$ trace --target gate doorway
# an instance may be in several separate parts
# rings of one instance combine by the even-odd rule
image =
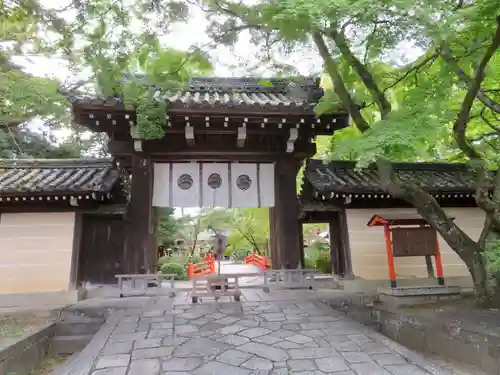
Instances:
[[[271,242],[274,268],[281,268],[284,264],[293,269],[300,264],[299,203],[297,197],[296,176],[304,160],[316,154],[315,138],[319,135],[332,135],[336,130],[347,127],[349,117],[346,111],[316,116],[314,106],[324,93],[317,78],[241,78],[192,78],[181,92],[171,93],[158,91],[152,96],[166,102],[166,115],[160,119],[163,135],[155,139],[141,139],[137,113],[125,106],[122,98],[75,98],[72,104],[75,122],[95,132],[105,133],[109,136],[108,150],[125,175],[130,176],[130,198],[128,206],[125,251],[128,261],[123,263],[122,273],[154,272],[156,258],[156,245],[154,237],[154,206],[161,207],[181,204],[185,207],[204,207],[210,200],[206,185],[220,186],[221,178],[231,182],[231,187],[226,189],[216,204],[221,207],[271,207]],[[265,178],[272,188],[272,195],[262,195],[263,184],[257,183],[264,170],[272,169],[273,173]],[[99,272],[92,270],[94,279],[105,279]],[[154,195],[163,186],[168,193]],[[111,261],[105,259],[103,267],[109,269]]]
[[[83,214],[82,221],[82,229],[79,259],[78,280],[79,284],[83,282],[88,282],[94,284],[116,284],[115,275],[122,273],[122,269],[126,268],[123,262],[134,261],[133,259],[127,259],[125,251],[124,240],[126,234],[125,229],[125,222],[121,215],[101,215]]]
[[[328,224],[328,237],[323,240],[329,244],[331,261],[331,271],[333,276],[345,280],[352,279],[352,269],[349,244],[349,240],[346,220],[345,211],[341,209],[337,209],[327,212],[311,211],[309,206],[309,211],[302,211],[299,223],[303,232],[303,224]],[[308,251],[306,249],[303,253]]]

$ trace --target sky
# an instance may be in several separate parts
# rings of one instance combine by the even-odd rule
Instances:
[[[244,67],[234,69],[234,66],[243,60],[247,61],[251,61],[252,54],[248,52],[256,48],[250,43],[248,34],[241,33],[242,37],[238,42],[233,49],[225,47],[219,47],[209,51],[214,67],[214,76],[231,77],[250,75]],[[190,5],[190,21],[186,23],[179,23],[173,26],[169,35],[168,40],[169,47],[182,50],[185,50],[194,45],[202,45],[210,41],[205,31],[208,24],[203,11],[196,6]],[[26,65],[32,73],[39,75],[55,76],[62,79],[78,80],[78,77],[74,77],[64,66],[53,59],[46,59],[32,58]],[[315,51],[305,52],[306,53],[294,54],[282,58],[283,61],[293,65],[304,75],[320,71],[322,64]],[[55,8],[62,8],[67,2],[67,0],[42,0],[42,2]],[[270,74],[273,72],[266,72]]]

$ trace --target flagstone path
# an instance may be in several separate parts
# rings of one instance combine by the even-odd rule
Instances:
[[[289,374],[304,375],[399,375],[452,374],[453,372],[441,372],[417,354],[402,347],[369,328],[351,320],[315,299],[286,300],[285,292],[280,292],[281,300],[266,300],[238,303],[232,302],[177,305],[167,298],[153,298],[139,308],[130,308],[119,310],[112,314],[92,341],[72,362],[65,372],[53,372],[58,375],[64,373],[78,375],[281,375]]]

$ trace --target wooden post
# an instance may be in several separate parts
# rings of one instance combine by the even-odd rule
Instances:
[[[396,275],[393,254],[392,249],[392,245],[390,229],[388,224],[384,224],[384,234],[386,243],[386,247],[388,263],[390,280],[391,288],[396,288],[397,286]]]
[[[435,257],[436,267],[436,271],[438,283],[438,285],[445,285],[443,269],[442,261],[440,252],[439,241],[437,237],[436,242],[436,252]]]
[[[277,160],[275,170],[275,207],[274,212],[276,221],[275,224],[277,246],[281,259],[281,263],[284,268],[295,269],[298,267],[300,260],[299,234],[297,221],[299,210],[296,188],[296,181],[297,161],[290,156],[281,158]]]
[[[127,233],[126,250],[127,257],[130,259],[126,273],[154,273],[156,253],[154,235],[155,225],[152,204],[153,180],[153,164],[150,158],[136,154],[132,154],[132,161],[131,195],[127,215],[129,224]]]
[[[330,220],[329,225],[329,230],[330,248],[332,267],[332,275],[339,278],[343,277],[344,271],[343,273],[344,266],[343,262],[344,260],[341,255],[342,247],[342,240],[340,230],[340,218],[338,213],[333,213]]]
[[[432,261],[432,257],[430,255],[426,255],[425,258],[426,265],[427,269],[428,277],[431,278],[435,278],[434,270]]]
[[[270,236],[270,246],[271,250],[272,268],[275,269],[281,269],[280,254],[277,245],[276,221],[275,208],[270,206],[269,210],[269,214]]]
[[[301,267],[302,269],[306,268],[305,265],[305,258],[304,245],[303,230],[303,226],[302,222],[299,221],[298,224],[299,243],[300,255],[300,261]]]

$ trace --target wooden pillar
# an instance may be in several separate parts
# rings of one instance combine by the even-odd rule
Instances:
[[[438,239],[436,237],[436,250],[435,257],[436,267],[436,271],[438,283],[438,285],[445,285],[443,269],[443,267],[440,250],[439,243]]]
[[[350,237],[347,220],[347,215],[345,209],[342,209],[338,211],[339,226],[340,246],[340,252],[339,256],[342,266],[343,280],[350,280],[354,279],[351,255],[350,244]]]
[[[275,207],[270,207],[269,210],[269,214],[270,236],[270,247],[272,262],[272,269],[281,269],[281,260],[277,244],[276,220],[275,215]]]
[[[342,252],[342,243],[341,232],[340,217],[338,213],[334,212],[331,216],[329,223],[329,229],[330,247],[332,267],[332,275],[336,277],[340,278],[344,276],[344,272],[345,262]]]
[[[305,265],[305,258],[304,245],[303,228],[303,224],[300,220],[298,223],[298,226],[299,242],[300,256],[300,261],[301,267],[302,269],[306,268]]]
[[[154,216],[152,205],[153,181],[153,164],[150,158],[135,153],[132,157],[131,195],[127,214],[128,222],[126,246],[126,252],[128,260],[126,273],[150,273],[155,271],[156,254],[154,236],[155,227]]]
[[[391,288],[396,288],[397,284],[395,268],[392,247],[391,232],[388,224],[384,224],[384,234],[386,245],[387,258],[388,262],[389,274]]]
[[[299,233],[297,224],[299,209],[296,188],[296,183],[297,161],[290,157],[285,157],[277,160],[275,170],[275,208],[274,210],[277,247],[281,259],[281,263],[284,268],[296,269],[300,261]]]

